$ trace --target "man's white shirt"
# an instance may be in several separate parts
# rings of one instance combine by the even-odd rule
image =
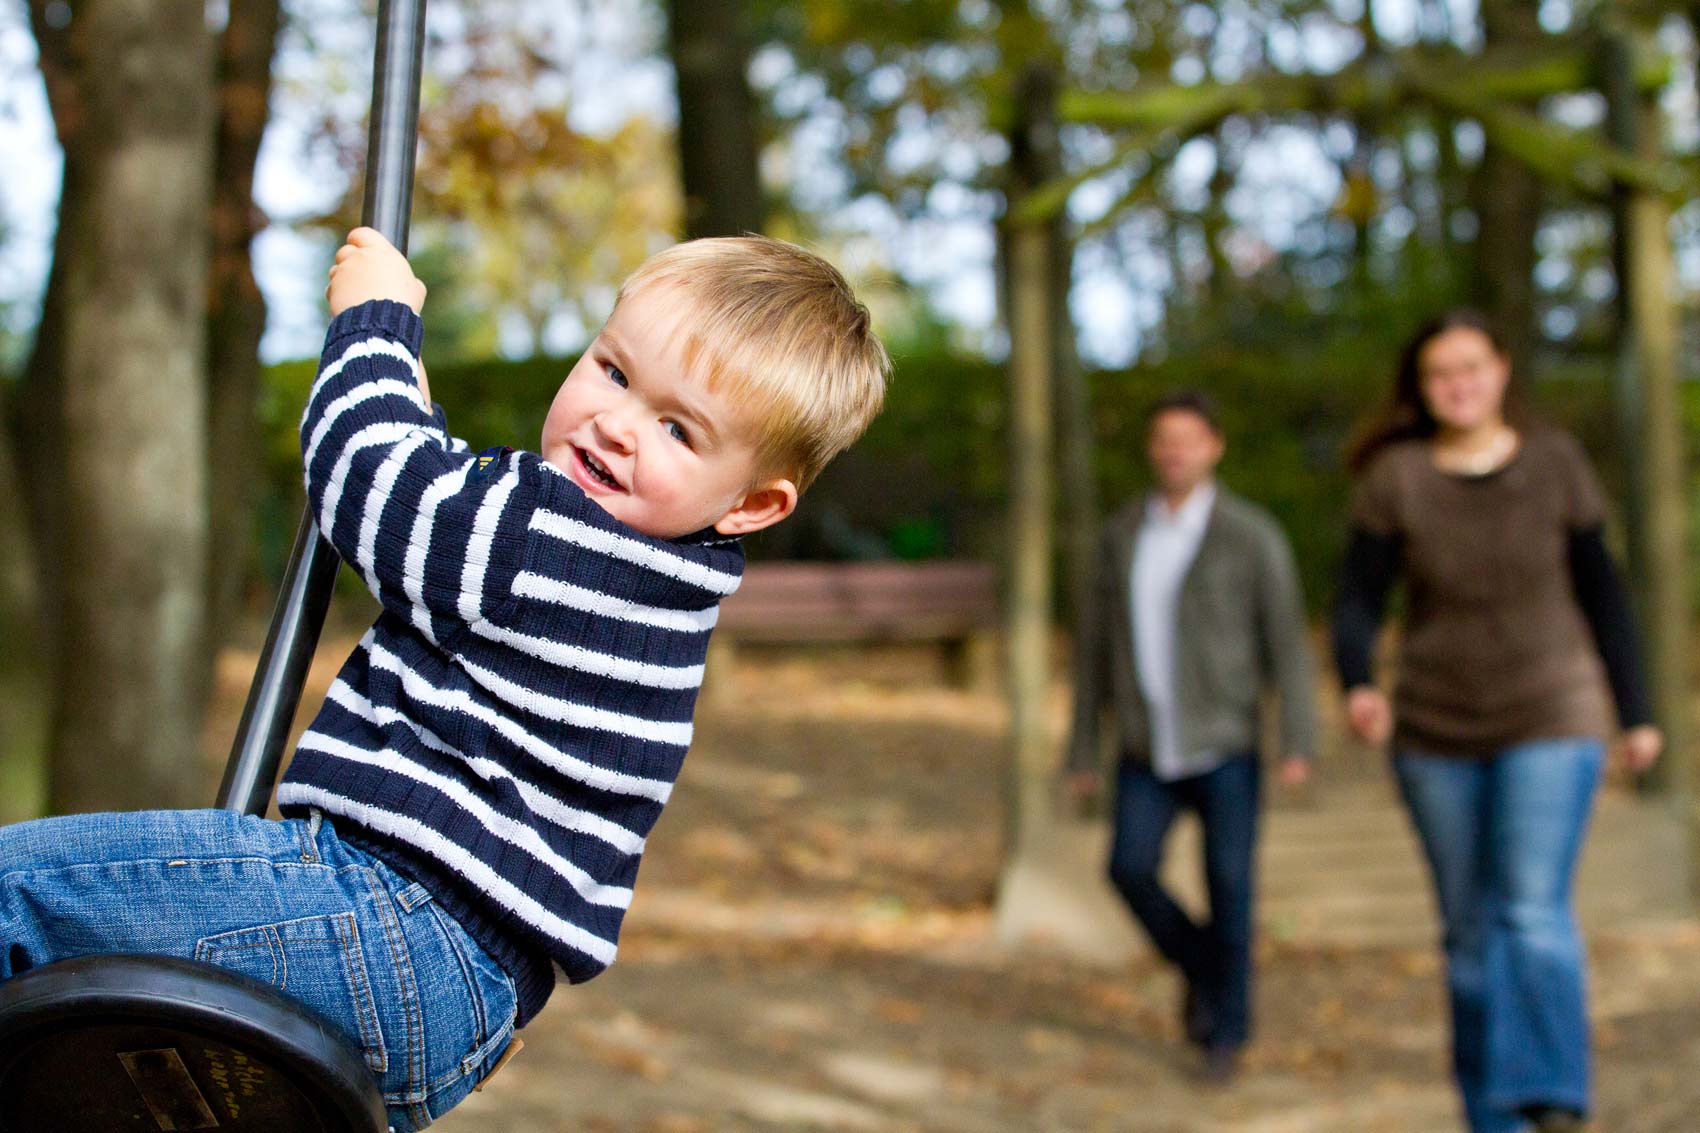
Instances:
[[[1152,493],[1136,540],[1130,583],[1132,594],[1134,653],[1140,687],[1147,705],[1151,731],[1152,770],[1159,779],[1172,780],[1213,770],[1220,762],[1220,753],[1183,762],[1179,733],[1179,711],[1175,675],[1178,605],[1181,589],[1203,539],[1218,492],[1212,480],[1193,490],[1178,509],[1172,512],[1160,494]]]

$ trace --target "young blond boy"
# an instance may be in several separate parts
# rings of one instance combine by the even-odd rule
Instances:
[[[357,228],[337,255],[327,292],[334,318],[301,429],[309,504],[325,534],[381,601],[383,612],[341,671],[277,790],[282,822],[206,810],[75,816],[0,828],[0,978],[71,955],[123,951],[188,955],[257,975],[311,1005],[357,1043],[381,1085],[396,1133],[423,1128],[471,1091],[547,999],[558,976],[582,982],[610,964],[647,835],[668,798],[690,740],[692,712],[719,600],[738,586],[744,557],[736,539],[784,519],[820,468],[861,433],[880,406],[890,364],[862,306],[832,266],[793,245],[756,237],[688,242],[652,258],[625,283],[608,323],[563,381],[543,426],[541,455],[500,448],[472,455],[431,405],[418,355],[424,290],[399,252],[373,230]]]

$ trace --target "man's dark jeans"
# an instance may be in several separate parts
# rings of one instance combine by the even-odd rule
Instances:
[[[1213,1048],[1238,1048],[1249,1038],[1255,841],[1259,810],[1260,764],[1255,754],[1233,758],[1207,774],[1171,782],[1160,780],[1144,765],[1127,759],[1120,765],[1110,877],[1161,953],[1182,970],[1195,993],[1201,997],[1211,1023],[1204,1045]],[[1209,924],[1197,925],[1161,886],[1158,876],[1165,836],[1182,808],[1197,810],[1203,825],[1205,870],[1211,913]]]

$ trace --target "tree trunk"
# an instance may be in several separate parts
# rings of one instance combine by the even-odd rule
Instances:
[[[1054,538],[1052,473],[1055,302],[1055,278],[1050,262],[1051,240],[1043,222],[1010,223],[1005,233],[1010,396],[1010,451],[1009,572],[1006,592],[1011,761],[1008,858],[1014,859],[1029,851],[1052,824],[1052,774],[1055,755],[1046,725],[1044,706],[1050,675]],[[1011,202],[1038,183],[1045,160],[1036,156],[1055,147],[1055,120],[1049,112],[1055,84],[1048,71],[1033,71],[1022,89],[1026,120],[1014,139],[1010,166]]]
[[[744,30],[744,5],[733,0],[669,0],[669,50],[674,64],[679,109],[678,140],[684,193],[687,238],[734,235],[762,230],[765,218],[759,178],[756,109],[747,81],[748,46]]]
[[[1379,190],[1374,177],[1374,158],[1382,124],[1372,112],[1366,111],[1351,115],[1350,120],[1354,137],[1353,150],[1344,169],[1344,196],[1345,212],[1353,228],[1352,276],[1357,287],[1367,290],[1371,288],[1371,240],[1372,224],[1379,207]],[[1363,56],[1374,67],[1384,55],[1384,48],[1375,24],[1372,0],[1364,0],[1357,23],[1363,42]]]
[[[36,614],[34,636],[42,652],[37,661],[51,674],[57,666],[58,627],[64,623],[64,594],[56,564],[64,517],[59,507],[55,477],[42,471],[54,467],[58,442],[64,436],[62,383],[60,362],[65,288],[62,281],[68,233],[62,222],[55,233],[53,258],[32,345],[21,376],[7,402],[7,426],[11,435],[19,496],[28,527],[35,578]],[[75,171],[67,161],[63,171],[61,197],[75,194]]]
[[[49,579],[56,676],[50,726],[50,806],[59,811],[180,805],[207,800],[199,746],[206,541],[204,330],[206,270],[205,216],[210,171],[210,53],[203,6],[134,0],[88,0],[75,6],[67,27],[53,27],[67,6],[31,0],[30,13],[65,162],[55,254],[41,327],[19,393],[20,456],[43,578]]]
[[[1690,33],[1696,40],[1700,40],[1700,0],[1690,0],[1686,5],[1685,15],[1690,29]],[[1695,71],[1694,76],[1695,95],[1700,95],[1700,71]]]
[[[1659,720],[1667,734],[1668,754],[1654,782],[1675,794],[1686,808],[1691,836],[1700,847],[1700,811],[1694,807],[1695,772],[1690,697],[1691,668],[1688,647],[1692,624],[1686,553],[1685,464],[1682,439],[1678,357],[1679,343],[1668,203],[1655,193],[1619,190],[1615,212],[1620,277],[1618,402],[1623,451],[1630,457],[1631,489],[1630,525],[1631,569]],[[1656,106],[1646,102],[1633,87],[1630,46],[1619,36],[1603,44],[1604,84],[1611,108],[1607,121],[1618,146],[1649,158],[1657,156]]]
[[[1061,211],[1044,225],[1049,283],[1050,324],[1047,340],[1056,398],[1055,419],[1064,525],[1064,553],[1067,571],[1065,615],[1070,617],[1084,605],[1098,539],[1098,514],[1093,463],[1094,434],[1088,385],[1079,357],[1070,304],[1074,250],[1067,213]],[[1062,175],[1061,153],[1054,120],[1046,126],[1047,144],[1030,146],[1021,163],[1025,168],[1011,168],[1014,192],[1027,191]],[[1029,113],[1048,113],[1054,103],[1051,95],[1043,95]]]
[[[0,429],[0,529],[8,533],[7,538],[0,538],[0,632],[10,647],[6,656],[0,658],[0,672],[17,663],[28,663],[37,657],[39,649],[34,621],[40,608],[31,540],[25,536],[29,527],[11,429]],[[5,387],[0,383],[0,419],[9,415]]]
[[[1222,314],[1235,283],[1224,245],[1230,222],[1225,200],[1235,181],[1234,157],[1230,155],[1224,129],[1218,128],[1211,139],[1215,165],[1208,183],[1206,201],[1200,217],[1200,226],[1208,263],[1208,277],[1206,285],[1206,302],[1210,310],[1218,317]]]
[[[1077,445],[1076,453],[1065,453],[1064,477],[1090,479],[1090,430],[1075,417],[1086,412],[1083,386],[1069,392],[1073,337],[1066,316],[1066,243],[1056,222],[1008,222],[1000,228],[1006,321],[1009,333],[1010,445],[1009,569],[1006,593],[1010,729],[1006,847],[997,895],[996,932],[1005,945],[1017,946],[1037,940],[1101,962],[1125,963],[1131,946],[1124,912],[1105,887],[1079,884],[1101,849],[1095,827],[1065,820],[1057,810],[1056,751],[1045,711],[1052,674],[1054,506],[1051,462],[1060,416],[1064,442]],[[1036,68],[1027,74],[1019,100],[1025,120],[1012,137],[1008,196],[1012,205],[1056,167],[1055,79],[1051,70]],[[1071,508],[1072,536],[1084,531],[1088,511]],[[1089,509],[1089,490],[1081,494]]]
[[[1071,619],[1083,606],[1089,588],[1098,538],[1098,512],[1093,461],[1095,438],[1092,416],[1090,390],[1078,354],[1069,302],[1072,279],[1073,246],[1060,221],[1048,231],[1047,263],[1051,270],[1052,328],[1051,341],[1056,389],[1056,424],[1065,529],[1064,546],[1067,568],[1067,617]]]
[[[1015,228],[1009,235],[1011,432],[1010,568],[1006,596],[1013,784],[1010,846],[1014,854],[1043,831],[1050,817],[1053,752],[1043,710],[1050,674],[1054,528],[1052,513],[1052,355],[1049,342],[1049,272],[1042,226],[1028,225]]]
[[[1457,122],[1450,114],[1438,109],[1433,112],[1433,126],[1437,143],[1436,188],[1439,228],[1439,245],[1442,254],[1444,271],[1441,276],[1446,294],[1454,293],[1464,257],[1464,250],[1456,230],[1460,202],[1465,198],[1464,179],[1456,139]]]
[[[1475,183],[1475,210],[1478,221],[1472,277],[1473,299],[1499,330],[1516,373],[1529,374],[1536,340],[1533,274],[1541,201],[1540,184],[1535,174],[1511,155],[1489,143],[1485,150]],[[1542,36],[1534,6],[1522,0],[1483,0],[1480,6],[1484,43],[1488,49],[1538,43]]]
[[[1535,256],[1534,243],[1540,207],[1540,186],[1534,174],[1511,156],[1490,145],[1484,154],[1475,187],[1478,224],[1472,279],[1473,299],[1499,331],[1516,374],[1529,375],[1536,344],[1533,277]]]
[[[207,295],[208,485],[210,546],[207,650],[210,656],[230,637],[251,567],[253,545],[252,498],[259,443],[255,415],[260,379],[259,347],[267,311],[252,270],[251,243],[265,223],[252,198],[255,163],[269,116],[272,57],[280,25],[279,0],[245,0],[230,6],[228,23],[218,44],[217,126],[212,178],[211,241]]]

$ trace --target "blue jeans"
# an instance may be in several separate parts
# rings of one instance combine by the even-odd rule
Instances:
[[[1210,1047],[1236,1050],[1250,1035],[1251,959],[1253,928],[1254,852],[1259,810],[1260,765],[1255,755],[1231,759],[1207,774],[1175,781],[1159,780],[1146,765],[1125,759],[1120,766],[1110,869],[1111,879],[1162,955],[1182,970],[1211,1024],[1203,1042]],[[1161,885],[1158,877],[1165,837],[1182,807],[1198,811],[1204,834],[1204,866],[1211,913],[1209,924],[1196,924]]]
[[[1585,997],[1585,957],[1571,902],[1573,877],[1603,762],[1603,745],[1587,738],[1525,742],[1482,761],[1403,752],[1394,759],[1397,778],[1433,873],[1443,925],[1452,1013],[1454,1070],[1472,1133],[1512,1133],[1525,1127],[1522,1111],[1546,1105],[1586,1113],[1589,1107],[1589,1033]]]
[[[511,978],[418,886],[373,857],[339,840],[329,822],[262,819],[209,810],[92,814],[40,820],[0,828],[0,980],[55,960],[89,954],[132,952],[174,955],[232,968],[272,984],[307,1005],[338,1028],[363,1054],[383,1093],[391,1127],[398,1133],[421,1129],[459,1102],[494,1065],[512,1040],[516,1001]]]

